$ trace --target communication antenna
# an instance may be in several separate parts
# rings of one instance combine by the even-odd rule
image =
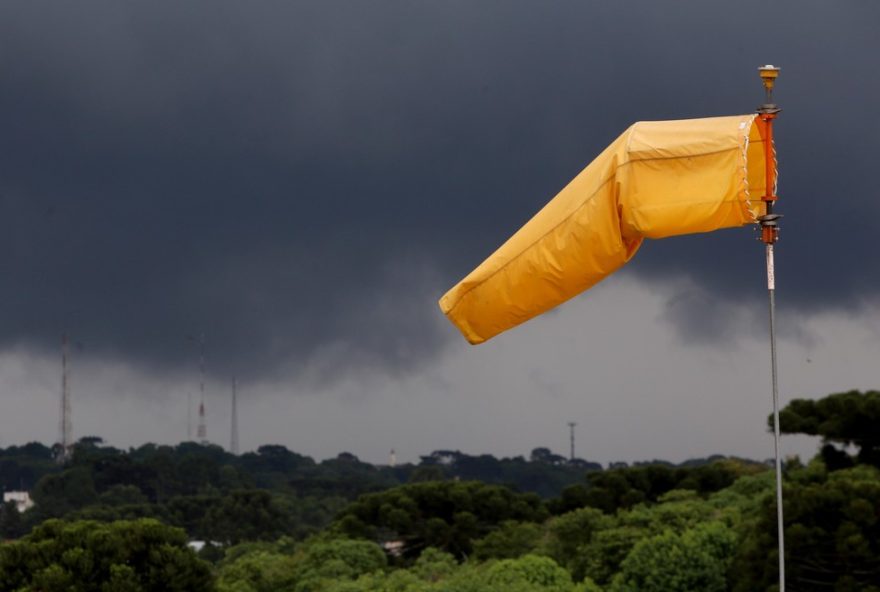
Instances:
[[[206,433],[205,408],[204,401],[203,398],[199,405],[199,422],[197,430],[197,434],[198,440],[200,444],[208,444]]]
[[[59,439],[60,449],[57,460],[61,463],[68,461],[71,457],[73,444],[72,435],[71,405],[70,398],[69,363],[69,343],[67,334],[63,333],[61,338],[62,354],[62,373],[61,396],[61,403],[59,427]]]
[[[232,454],[237,456],[239,452],[238,421],[237,412],[237,380],[233,376],[232,385],[232,397],[231,420],[230,451]]]
[[[188,391],[187,396],[187,441],[192,441],[192,393]]]
[[[198,339],[199,345],[200,397],[199,409],[198,413],[199,417],[197,431],[197,437],[200,444],[208,444],[205,416],[205,334],[201,333]]]
[[[574,462],[575,458],[575,426],[578,424],[575,422],[568,422],[570,433],[570,461]]]

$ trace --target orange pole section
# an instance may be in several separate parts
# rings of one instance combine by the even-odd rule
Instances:
[[[763,124],[760,129],[764,142],[765,168],[765,193],[762,199],[766,205],[766,214],[772,214],[772,207],[777,198],[775,194],[776,175],[773,142],[773,121],[776,117],[776,113],[762,113],[758,116]],[[762,241],[766,244],[771,245],[775,243],[778,237],[778,227],[774,226],[766,225],[762,227]]]

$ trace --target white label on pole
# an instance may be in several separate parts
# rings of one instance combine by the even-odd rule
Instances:
[[[767,245],[766,254],[767,280],[768,290],[775,290],[775,277],[774,260],[773,245]]]

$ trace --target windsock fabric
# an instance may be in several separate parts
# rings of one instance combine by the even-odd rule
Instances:
[[[634,123],[502,246],[440,299],[440,308],[472,344],[478,344],[556,306],[599,282],[630,260],[646,238],[659,238],[751,224],[765,212],[765,160],[760,121],[751,115],[699,119]]]

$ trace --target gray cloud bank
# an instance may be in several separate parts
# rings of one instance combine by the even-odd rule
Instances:
[[[184,335],[205,332],[211,367],[253,376],[307,368],[319,356],[329,360],[316,374],[326,379],[347,363],[404,372],[453,339],[453,331],[436,323],[436,298],[505,239],[631,122],[750,112],[762,97],[755,67],[770,60],[784,66],[777,97],[784,110],[778,126],[783,224],[778,276],[784,305],[800,311],[850,309],[877,297],[880,205],[873,179],[880,126],[880,82],[872,74],[880,47],[876,31],[880,7],[874,3],[661,3],[639,2],[445,2],[432,5],[397,2],[3,3],[0,7],[0,219],[3,225],[0,347],[55,348],[60,331],[70,331],[94,354],[172,371],[193,362],[193,347]],[[762,296],[762,250],[746,230],[648,243],[627,271],[649,281],[688,278],[699,291],[672,301],[668,317],[688,335],[718,312],[706,302],[748,301]],[[724,326],[709,325],[714,335],[727,335]]]

